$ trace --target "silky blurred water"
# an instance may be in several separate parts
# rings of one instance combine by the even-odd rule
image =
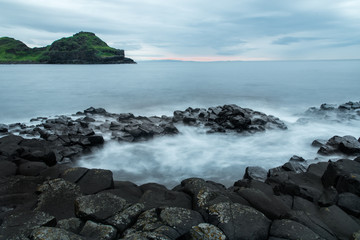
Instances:
[[[318,121],[300,124],[295,122],[308,107],[318,106],[322,103],[343,103],[349,101],[359,101],[360,81],[360,61],[292,61],[290,62],[218,62],[210,63],[188,62],[140,62],[135,65],[0,65],[0,123],[8,123],[28,121],[32,117],[74,113],[92,106],[103,107],[110,112],[131,112],[137,115],[171,115],[174,110],[183,110],[189,107],[207,107],[228,104],[235,104],[274,115],[285,121],[290,129],[286,131],[270,131],[249,136],[228,135],[218,134],[208,135],[201,129],[178,126],[182,134],[174,137],[162,137],[146,142],[131,144],[112,142],[105,145],[103,149],[81,159],[78,164],[85,167],[110,169],[114,171],[116,179],[133,181],[139,184],[152,181],[174,186],[183,178],[196,176],[219,181],[227,185],[242,177],[245,166],[258,165],[268,168],[280,165],[295,154],[311,159],[315,158],[317,149],[310,146],[313,139],[320,138],[328,139],[334,135],[352,135],[359,137],[360,121],[340,122],[330,122]]]

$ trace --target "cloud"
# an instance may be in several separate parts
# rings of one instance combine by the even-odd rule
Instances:
[[[319,40],[319,38],[309,37],[292,37],[288,36],[290,37],[283,37],[278,39],[274,41],[273,40],[273,44],[284,45],[288,45],[293,43],[297,43],[303,41],[308,41]]]
[[[150,58],[151,54],[162,57],[187,57],[194,56],[198,57],[235,56],[248,58],[292,59],[307,53],[306,57],[318,58],[324,52],[316,54],[316,48],[325,48],[329,51],[337,54],[339,58],[352,58],[360,49],[355,40],[359,39],[360,19],[359,15],[360,9],[359,1],[347,0],[334,1],[322,0],[313,1],[309,0],[295,1],[279,0],[275,1],[259,0],[230,0],[210,3],[204,0],[171,0],[167,1],[159,0],[110,0],[106,1],[94,0],[0,0],[0,36],[12,36],[30,45],[48,44],[60,37],[69,36],[80,31],[89,31],[94,32],[111,46],[123,49],[141,59]],[[343,45],[354,50],[342,52],[335,50]],[[300,55],[297,49],[301,49]]]

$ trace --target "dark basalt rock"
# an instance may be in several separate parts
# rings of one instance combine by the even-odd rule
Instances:
[[[112,216],[104,221],[106,222],[106,223],[115,227],[121,233],[134,224],[140,214],[145,210],[145,206],[144,205],[140,203],[136,203],[127,207],[121,211],[116,213]]]
[[[113,181],[112,172],[108,170],[98,169],[90,169],[83,175],[77,183],[80,187],[81,192],[84,194],[92,194],[100,192],[104,190],[113,188]]]
[[[272,223],[270,231],[270,235],[273,237],[282,238],[291,240],[304,239],[321,239],[321,237],[312,231],[312,230],[305,226],[297,222],[291,220],[285,219],[281,219],[283,220],[276,220]]]
[[[209,133],[220,132],[254,132],[265,131],[265,129],[287,129],[286,125],[281,121],[279,119],[269,115],[249,109],[240,107],[236,105],[223,105],[225,106],[211,107],[207,109],[189,108],[184,111],[174,111],[173,122],[181,122],[187,125],[197,126],[198,125],[203,125],[210,128]]]
[[[353,234],[354,233],[360,229],[360,225],[355,221],[348,215],[338,207],[335,205],[329,207],[320,209],[320,215],[322,220],[335,234],[338,239],[351,239],[351,238]]]
[[[88,220],[85,224],[81,232],[79,234],[87,239],[96,239],[111,240],[116,239],[117,234],[117,230],[113,226],[101,224],[102,223],[98,223]]]
[[[84,224],[83,221],[82,221],[78,218],[72,217],[74,218],[63,219],[58,221],[56,227],[76,234],[79,234]]]
[[[360,197],[352,193],[346,192],[345,193],[339,194],[338,198],[337,205],[341,208],[346,212],[358,218],[360,217]]]
[[[280,200],[273,195],[268,195],[263,192],[259,190],[250,188],[245,188],[247,189],[240,189],[236,192],[250,203],[252,207],[263,213],[264,215],[270,219],[278,219],[286,215],[289,210],[290,212],[290,209]]]
[[[47,214],[43,212],[33,211],[26,211],[28,212],[23,212],[16,214],[11,215],[6,218],[0,227],[0,239],[27,239],[33,230],[42,226],[56,226],[56,220],[54,217]]]
[[[40,173],[48,168],[48,166],[43,162],[26,162],[19,165],[18,172],[20,175],[29,176],[36,176],[40,175]]]
[[[210,240],[215,239],[220,240],[224,240],[227,238],[226,237],[222,231],[217,227],[211,224],[205,223],[200,223],[199,225],[195,226],[192,227],[190,231],[190,237],[191,239],[206,240]]]
[[[243,178],[246,179],[252,180],[265,181],[267,177],[267,171],[263,168],[255,166],[256,167],[248,167],[245,169],[245,173]]]
[[[131,182],[127,181],[114,181],[114,189],[110,189],[102,191],[103,192],[108,192],[113,194],[124,199],[129,203],[135,203],[139,202],[140,199],[143,194],[143,191],[135,184]]]
[[[4,133],[8,132],[9,126],[4,124],[0,124],[0,134],[3,133]]]
[[[339,193],[346,192],[350,192],[360,196],[360,163],[352,160],[342,159],[335,162],[330,162],[327,168],[322,177],[322,182],[326,187],[331,186],[335,187]]]
[[[213,224],[222,230],[228,239],[267,239],[268,235],[269,229],[271,222],[264,214],[254,209],[254,208],[235,203],[224,202],[212,205],[208,208],[209,216],[209,223]]]
[[[61,239],[72,240],[86,240],[85,238],[71,232],[67,231],[63,229],[52,227],[41,227],[32,231],[30,238],[33,240],[45,240],[43,239],[50,240],[57,240]]]
[[[345,136],[343,137],[335,136],[331,138],[330,138],[325,145],[321,146],[318,152],[319,154],[326,155],[338,154],[355,155],[359,155],[360,153],[360,143],[355,137],[351,136]]]
[[[53,216],[58,220],[70,218],[75,217],[74,210],[74,205],[75,199],[81,195],[79,186],[70,182],[68,182],[60,178],[44,182],[37,190],[40,193],[36,210],[45,212]]]
[[[360,102],[347,102],[349,103],[342,104],[338,106],[339,105],[333,104],[322,104],[319,108],[313,107],[309,108],[304,114],[304,118],[307,120],[318,120],[340,122],[355,120],[358,120],[360,115],[360,110],[358,106],[359,106]],[[302,122],[305,119],[301,119]]]
[[[15,175],[17,170],[17,167],[15,163],[5,160],[0,160],[0,177],[5,177]]]
[[[110,193],[100,193],[93,195],[81,196],[75,199],[75,210],[76,216],[82,219],[88,220],[99,221],[103,221],[111,217],[118,212],[120,212],[125,209],[126,205],[127,204],[125,200],[117,196]]]

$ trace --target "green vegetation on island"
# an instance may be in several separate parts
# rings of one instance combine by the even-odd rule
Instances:
[[[13,64],[22,63],[32,63],[55,64],[108,64],[131,63],[136,63],[131,59],[125,57],[124,50],[116,49],[110,47],[93,33],[87,32],[79,32],[71,37],[59,39],[48,46],[40,48],[30,48],[22,42],[8,37],[4,37],[0,38],[0,63],[9,63]]]

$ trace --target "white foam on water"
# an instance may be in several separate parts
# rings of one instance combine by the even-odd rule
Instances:
[[[360,136],[360,121],[344,122],[345,123],[317,121],[300,124],[292,121],[287,123],[288,130],[272,130],[247,136],[236,134],[206,134],[206,129],[181,125],[177,126],[181,133],[174,136],[157,137],[149,141],[134,143],[121,143],[114,141],[106,143],[104,147],[90,155],[84,156],[76,163],[80,166],[90,168],[101,168],[113,170],[115,180],[128,180],[138,184],[153,182],[164,184],[170,188],[180,183],[182,179],[192,177],[198,177],[219,182],[229,187],[237,180],[242,179],[246,166],[260,166],[266,169],[279,166],[285,163],[294,155],[298,155],[313,162],[320,161],[326,161],[330,158],[317,155],[317,148],[311,146],[312,141],[316,139],[323,139],[327,140],[334,135],[342,136],[347,135]],[[295,117],[287,116],[291,121]]]

